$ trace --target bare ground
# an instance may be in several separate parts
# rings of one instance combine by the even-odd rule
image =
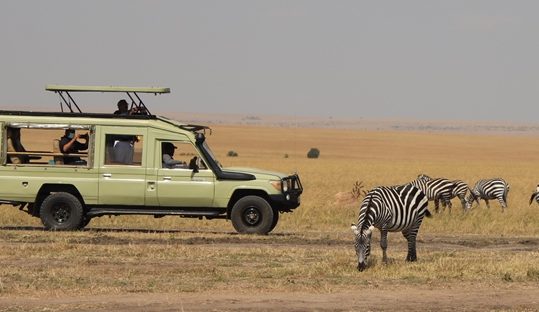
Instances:
[[[292,293],[249,293],[246,289],[239,293],[234,292],[169,294],[143,294],[103,295],[83,297],[39,298],[3,298],[0,302],[0,307],[6,311],[157,311],[161,312],[168,311],[371,311],[489,311],[496,310],[535,311],[539,310],[539,288],[535,285],[522,286],[507,288],[479,288],[474,285],[452,285],[442,289],[428,289],[428,287],[392,286],[373,288],[358,288],[334,294]]]

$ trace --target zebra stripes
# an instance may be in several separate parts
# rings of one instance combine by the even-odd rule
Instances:
[[[529,205],[531,205],[534,200],[539,204],[539,185],[538,183],[536,191],[533,193],[532,194],[529,201]]]
[[[383,252],[383,261],[387,263],[387,236],[388,232],[401,232],[408,242],[408,253],[406,259],[408,261],[416,261],[417,257],[416,252],[416,237],[420,226],[425,215],[430,216],[428,209],[428,200],[424,192],[420,189],[410,184],[401,186],[385,187],[377,187],[367,193],[361,204],[357,223],[351,226],[351,228],[355,235],[355,244],[356,254],[358,258],[358,270],[363,271],[366,267],[367,259],[370,254],[371,236],[374,228],[379,228],[381,235],[380,245]]]
[[[463,210],[466,210],[466,194],[469,188],[469,186],[464,182],[460,180],[455,180],[453,181],[452,181],[454,185],[453,192],[452,191],[451,199],[458,197],[461,202]]]
[[[539,192],[534,192],[531,196],[530,200],[529,201],[530,206],[534,200],[539,204]]]
[[[488,208],[490,208],[488,200],[497,199],[502,207],[502,212],[507,206],[507,197],[509,190],[509,184],[504,180],[500,178],[495,178],[493,179],[486,179],[480,180],[475,184],[474,188],[470,190],[470,193],[466,199],[466,208],[469,209],[472,207],[473,201],[475,201],[479,204],[479,200],[482,199],[484,200]]]
[[[439,201],[441,200],[443,207],[448,206],[450,210],[452,206],[451,202],[454,186],[453,182],[443,178],[437,178],[433,179],[426,175],[420,174],[416,180],[410,182],[410,184],[422,190],[426,195],[429,201],[434,201],[435,205],[435,211],[438,212],[439,210]]]

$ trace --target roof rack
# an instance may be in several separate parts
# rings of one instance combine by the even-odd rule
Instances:
[[[52,91],[59,94],[62,100],[60,103],[61,111],[64,112],[64,104],[72,114],[75,106],[79,113],[82,113],[81,109],[76,103],[70,93],[71,92],[125,92],[131,100],[131,110],[135,110],[146,115],[151,115],[151,114],[137,93],[152,93],[156,95],[159,94],[170,93],[170,88],[144,87],[105,86],[84,86],[62,85],[47,85],[45,89],[48,91]],[[138,99],[137,103],[134,98]]]
[[[207,126],[190,124],[185,124],[187,125],[180,125],[179,127],[184,130],[192,132],[197,132],[201,130],[203,130],[204,134],[208,129],[210,132],[210,136],[212,132],[212,130],[211,128]]]

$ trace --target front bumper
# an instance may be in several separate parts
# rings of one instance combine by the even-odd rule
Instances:
[[[300,196],[303,192],[303,188],[299,177],[297,174],[293,174],[282,179],[282,194],[275,195],[271,195],[270,197],[274,207],[281,211],[288,212],[296,208],[300,205]]]

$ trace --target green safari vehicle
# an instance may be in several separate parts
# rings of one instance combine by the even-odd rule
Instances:
[[[206,133],[212,131],[208,127],[183,123],[150,113],[139,94],[161,94],[170,92],[169,88],[144,88],[48,85],[45,89],[61,95],[60,112],[0,111],[0,136],[2,144],[0,155],[0,203],[12,205],[40,219],[47,230],[75,230],[84,228],[93,218],[108,215],[151,215],[155,217],[172,216],[230,220],[238,233],[268,234],[277,225],[280,213],[291,212],[300,205],[300,196],[303,191],[299,176],[246,168],[223,168],[206,142]],[[114,114],[83,113],[71,95],[77,92],[123,92],[129,97],[130,107]]]

